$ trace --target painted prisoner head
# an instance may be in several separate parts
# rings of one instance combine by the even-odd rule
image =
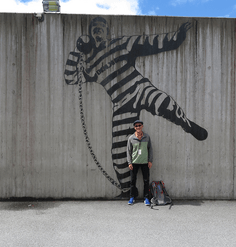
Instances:
[[[104,18],[100,17],[95,17],[91,22],[89,28],[89,33],[93,38],[95,42],[96,47],[98,47],[101,43],[106,41],[107,37],[107,36],[109,33],[109,28],[107,22]]]

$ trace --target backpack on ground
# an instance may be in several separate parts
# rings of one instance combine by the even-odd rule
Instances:
[[[157,206],[170,204],[169,210],[173,204],[173,203],[165,188],[164,182],[162,181],[152,181],[152,183],[150,185],[150,194],[151,204],[151,208],[153,208],[153,206]]]

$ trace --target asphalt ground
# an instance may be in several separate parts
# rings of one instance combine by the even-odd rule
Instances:
[[[109,246],[114,247],[119,246],[140,246],[144,247],[148,246],[199,247],[216,247],[221,246],[231,247],[236,247],[236,201],[174,201],[174,205],[170,210],[168,206],[160,206],[153,209],[144,205],[143,201],[139,201],[130,207],[125,200],[102,201],[33,201],[0,201],[0,247],[42,247],[46,246],[55,247],[64,247],[91,246],[102,247]]]

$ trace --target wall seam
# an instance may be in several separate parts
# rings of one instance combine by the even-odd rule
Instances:
[[[233,121],[233,199],[236,199],[235,194],[235,174],[236,170],[235,161],[235,127],[236,129],[235,120],[235,112],[236,108],[235,103],[235,92],[236,74],[236,20],[235,18],[234,33],[233,39],[234,38],[233,42],[234,60],[233,78],[232,93],[232,97],[233,103],[232,101],[233,115],[232,117]]]

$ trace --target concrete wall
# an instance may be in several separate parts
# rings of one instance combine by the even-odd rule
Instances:
[[[114,133],[119,130],[119,126],[114,126],[114,116],[115,106],[114,99],[98,82],[85,82],[79,93],[80,84],[75,80],[70,85],[65,82],[70,77],[66,72],[71,52],[79,52],[76,48],[76,42],[80,36],[89,35],[89,25],[95,16],[85,15],[72,15],[46,14],[42,23],[32,14],[0,14],[0,159],[0,198],[18,197],[57,198],[112,198],[120,195],[119,183],[128,181],[129,177],[118,179],[113,166],[115,159],[111,154],[118,151],[111,146],[120,140],[114,140]],[[148,107],[153,103],[146,93],[146,97],[149,103],[132,111],[126,109],[118,118],[121,124],[132,117],[138,117],[144,121],[144,131],[151,135],[154,152],[154,160],[150,176],[151,180],[164,180],[167,189],[172,198],[213,199],[236,199],[235,162],[235,130],[236,26],[236,19],[127,16],[103,16],[106,20],[110,30],[108,38],[114,40],[119,37],[132,37],[132,41],[142,34],[139,44],[145,45],[146,36],[153,37],[159,34],[158,48],[162,48],[164,36],[168,33],[169,40],[175,34],[174,40],[181,41],[176,49],[166,47],[163,52],[159,51],[152,55],[148,54],[148,48],[142,56],[138,56],[133,62],[134,67],[144,78],[148,78],[158,94],[162,90],[178,104],[188,119],[202,127],[209,134],[200,141],[185,131],[183,125],[171,122],[160,116]],[[175,33],[186,21],[191,24],[190,29],[183,30],[186,37],[178,37]],[[142,177],[139,173],[138,188],[142,197]],[[109,180],[108,176],[118,183],[116,188]],[[80,107],[80,92],[82,93],[83,108]],[[84,115],[85,122],[81,123],[81,110]],[[125,173],[127,169],[123,168],[117,172]],[[133,127],[130,121],[126,130]],[[98,169],[101,164],[103,173]],[[116,97],[122,94],[116,91]],[[110,73],[108,68],[104,75]],[[88,137],[86,143],[85,133]],[[130,47],[125,48],[130,52]],[[98,66],[95,70],[102,69]]]

